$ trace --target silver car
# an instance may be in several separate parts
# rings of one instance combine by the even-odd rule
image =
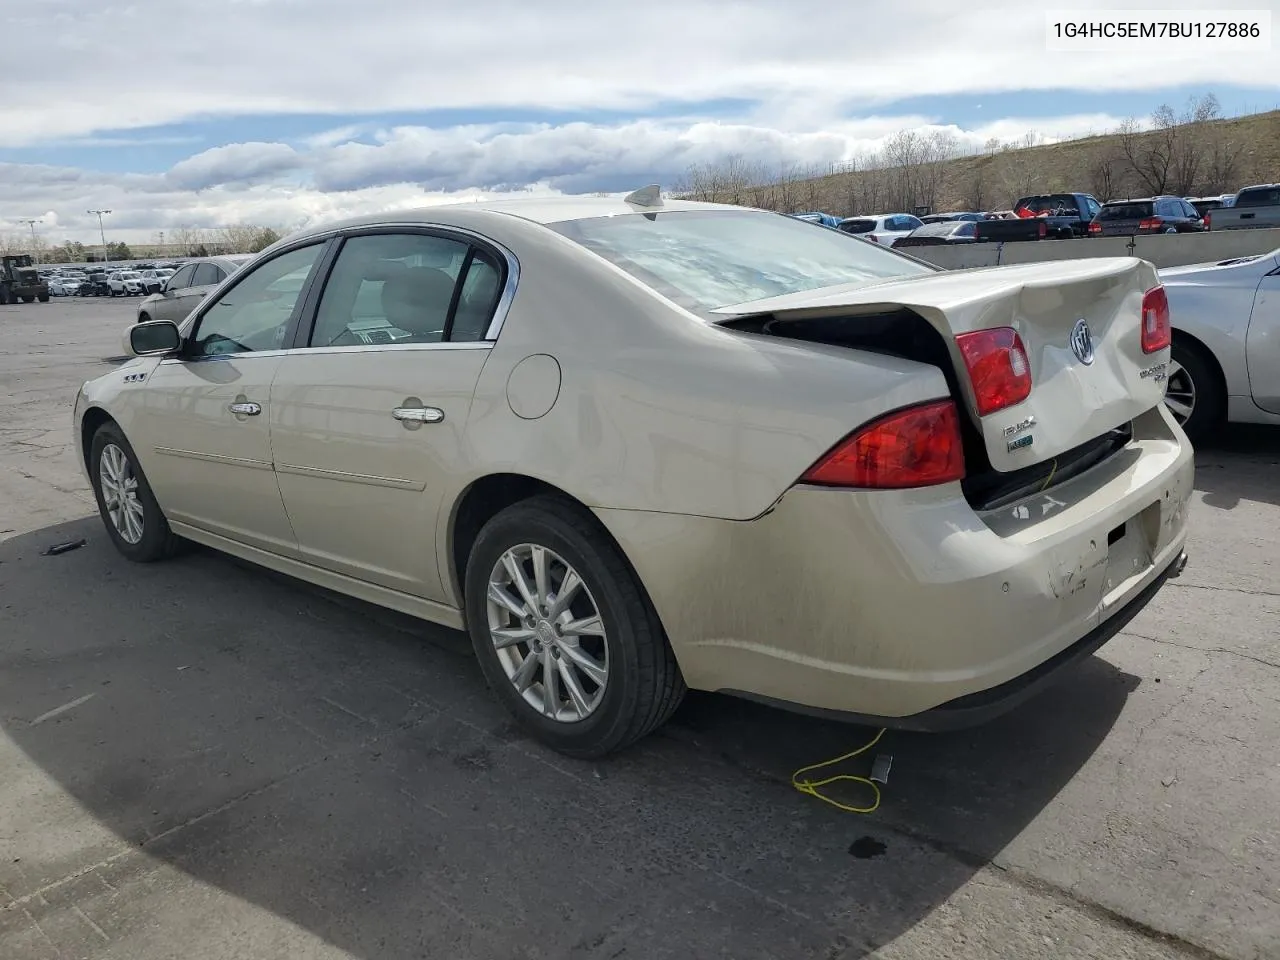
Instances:
[[[131,326],[125,340],[137,359],[84,385],[75,403],[75,431],[108,534],[125,558],[152,562],[188,539],[341,592],[469,632],[481,666],[498,695],[537,738],[573,756],[602,756],[662,724],[689,686],[919,730],[977,722],[1030,695],[1063,665],[1087,656],[1122,627],[1183,564],[1193,451],[1162,401],[1170,335],[1164,292],[1150,263],[1123,257],[946,272],[841,233],[761,210],[664,200],[649,188],[625,199],[569,198],[448,206],[355,219],[302,232],[268,249],[176,325],[160,321]]]
[[[1237,258],[1216,263],[1161,269],[1160,274],[1169,300],[1173,330],[1172,356],[1168,373],[1166,402],[1192,440],[1209,435],[1222,421],[1280,425],[1280,250],[1265,255]]]
[[[176,323],[181,321],[211,292],[253,257],[249,255],[232,255],[197,259],[186,263],[165,280],[159,292],[146,297],[139,305],[137,319],[139,323],[155,320],[166,320]]]

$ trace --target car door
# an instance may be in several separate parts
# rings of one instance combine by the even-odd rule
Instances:
[[[1274,414],[1280,414],[1280,267],[1265,275],[1257,289],[1246,340],[1246,353],[1250,387],[1255,404],[1264,410]]]
[[[190,262],[177,271],[162,287],[161,298],[148,305],[147,310],[154,320],[167,320],[179,324],[188,316],[195,305],[195,301],[187,299],[187,292],[190,287],[198,264]]]
[[[298,540],[301,558],[331,571],[428,600],[449,603],[448,576],[437,551],[443,496],[456,485],[466,456],[463,435],[476,383],[492,346],[484,337],[507,275],[506,256],[471,238],[448,232],[401,228],[350,235],[344,240],[318,300],[310,329],[299,331],[299,346],[284,359],[271,391],[271,430],[279,485]]]
[[[303,291],[320,259],[327,242],[312,242],[280,253],[247,274],[194,316],[180,356],[161,360],[149,378],[132,440],[160,504],[170,520],[281,555],[296,556],[296,539],[284,508],[274,471],[270,433],[270,388],[299,317]]]

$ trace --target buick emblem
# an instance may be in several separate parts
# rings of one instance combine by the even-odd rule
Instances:
[[[1070,344],[1072,351],[1080,362],[1086,365],[1092,365],[1095,356],[1091,332],[1085,319],[1081,318],[1075,324],[1070,337]]]

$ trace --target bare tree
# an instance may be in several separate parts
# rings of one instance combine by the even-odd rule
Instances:
[[[1089,171],[1089,188],[1092,194],[1102,202],[1106,202],[1116,196],[1122,172],[1120,160],[1108,149],[1104,147],[1094,156]]]

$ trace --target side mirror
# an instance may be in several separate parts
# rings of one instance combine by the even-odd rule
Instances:
[[[134,356],[149,356],[167,354],[177,351],[182,346],[182,338],[178,326],[170,321],[159,320],[135,324],[127,332],[125,344],[128,352]]]

